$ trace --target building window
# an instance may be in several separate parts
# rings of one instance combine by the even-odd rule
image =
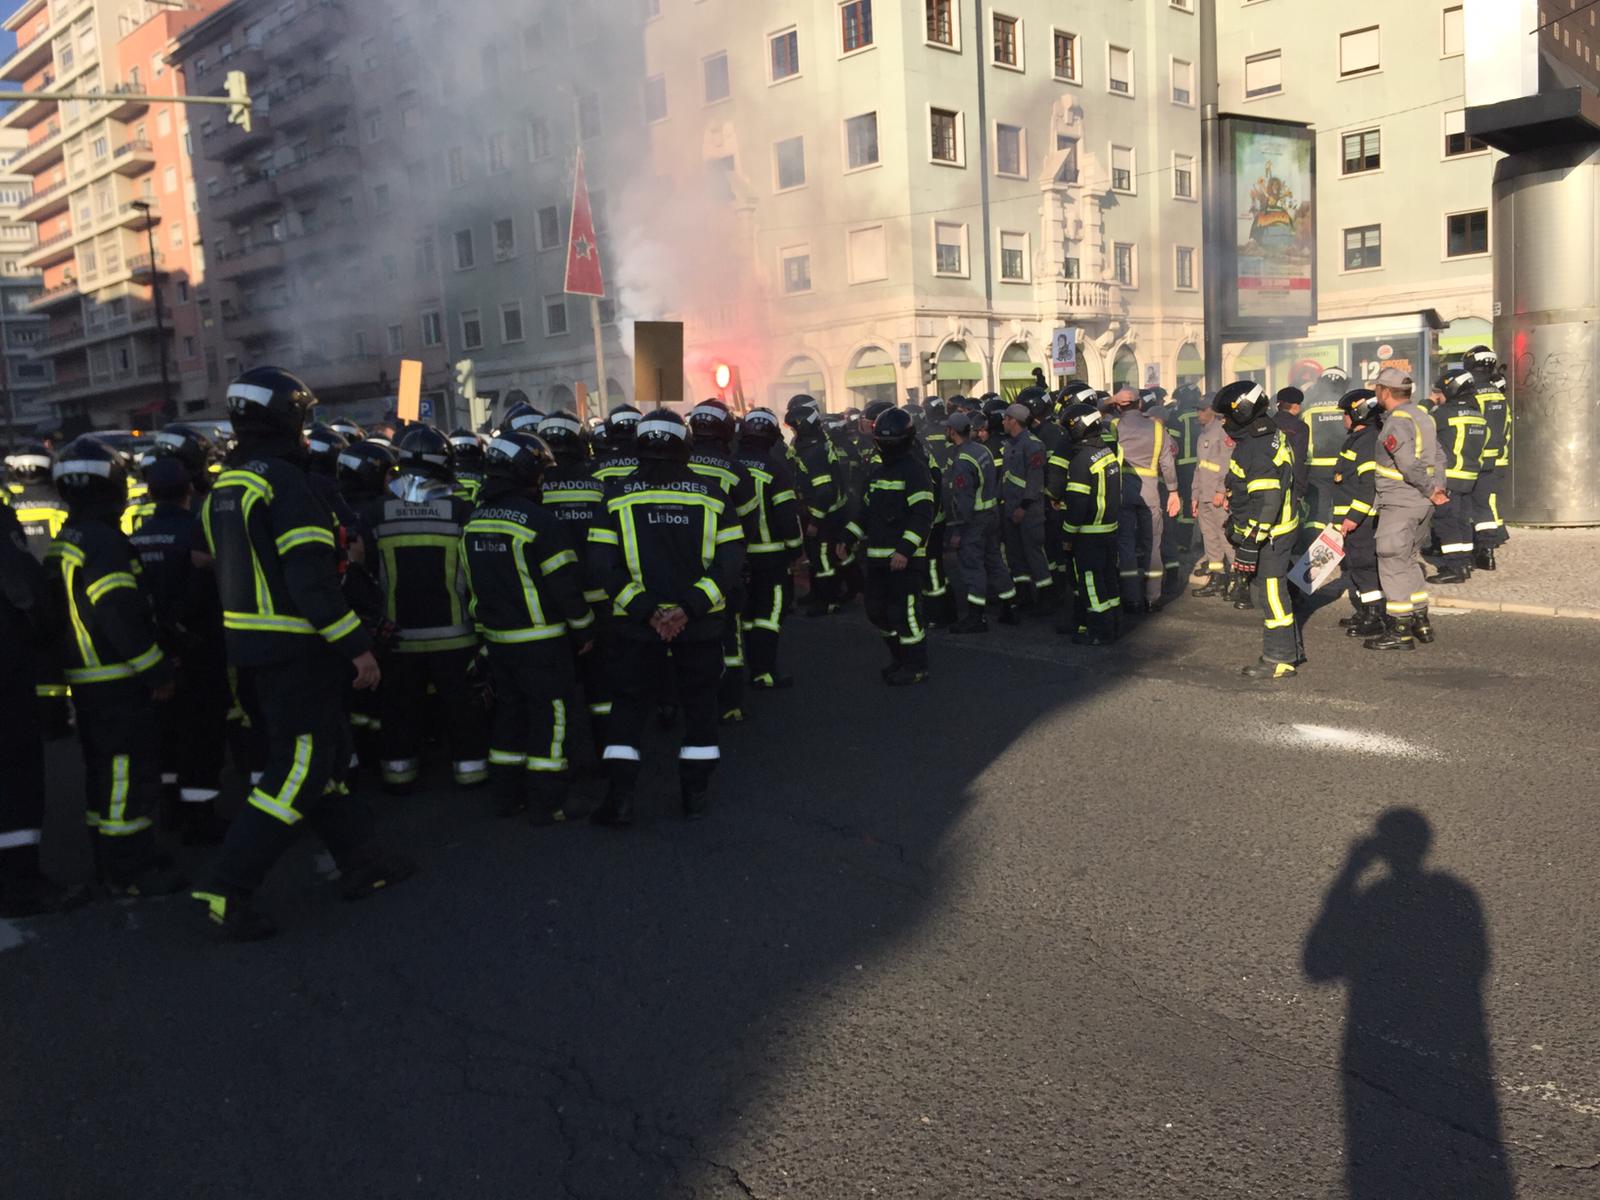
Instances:
[[[1135,246],[1127,243],[1114,243],[1114,276],[1117,282],[1125,286],[1131,287],[1136,285]]]
[[[538,210],[537,217],[538,249],[547,250],[557,248],[561,243],[561,227],[559,209],[555,206],[546,206]]]
[[[1019,22],[1017,18],[1005,15],[995,14],[992,21],[993,41],[993,60],[996,65],[1021,68],[1020,51]]]
[[[786,249],[780,252],[783,291],[787,294],[796,294],[808,292],[812,289],[809,247],[802,246]]]
[[[1079,67],[1078,38],[1076,34],[1056,29],[1053,33],[1053,72],[1056,79],[1075,83],[1080,82]]]
[[[450,184],[455,187],[463,186],[467,180],[467,176],[463,149],[459,147],[451,147],[447,153],[448,176]]]
[[[1488,210],[1482,209],[1468,212],[1447,215],[1447,238],[1446,251],[1447,257],[1463,257],[1487,254],[1489,249]]]
[[[1464,110],[1454,110],[1444,113],[1445,133],[1445,157],[1452,157],[1480,153],[1490,149],[1487,144],[1475,137],[1469,136],[1465,130]]]
[[[471,229],[463,229],[455,232],[453,238],[456,269],[462,270],[472,269],[475,265],[473,235]]]
[[[1380,65],[1380,34],[1378,25],[1340,34],[1339,63],[1341,79],[1377,70]]]
[[[565,296],[546,297],[544,304],[546,337],[564,336],[568,331],[568,316]]]
[[[1170,60],[1171,70],[1171,99],[1174,104],[1191,107],[1194,105],[1195,70],[1193,62],[1174,58]]]
[[[854,170],[879,164],[877,114],[872,112],[848,118],[845,123],[848,168]]]
[[[961,162],[959,139],[959,114],[952,111],[934,108],[930,113],[931,157],[936,162],[957,165]]]
[[[883,224],[850,231],[847,237],[847,251],[849,282],[853,284],[884,280],[888,277],[886,232]]]
[[[705,59],[703,63],[704,87],[705,102],[709,104],[728,99],[731,93],[727,52],[721,52]]]
[[[840,5],[842,46],[845,54],[873,45],[872,11],[871,0],[846,0]]]
[[[543,118],[536,118],[529,121],[528,131],[530,160],[537,161],[549,158],[552,154],[548,122]]]
[[[1196,291],[1195,276],[1195,251],[1193,247],[1177,246],[1175,250],[1174,266],[1175,270],[1175,288],[1182,291]]]
[[[502,333],[502,341],[509,344],[522,342],[524,338],[524,326],[521,301],[506,302],[500,306],[500,313]]]
[[[434,274],[436,270],[435,246],[434,240],[430,235],[419,240],[417,244],[416,267],[416,276],[421,277]]]
[[[1186,12],[1194,12],[1194,0],[1170,0],[1171,7]]]
[[[644,101],[645,115],[648,122],[658,122],[665,119],[668,114],[666,86],[664,75],[657,75],[648,78],[645,82]]]
[[[1245,59],[1244,76],[1245,97],[1252,98],[1277,94],[1282,91],[1282,74],[1281,51],[1276,50],[1251,56]]]
[[[1027,282],[1028,235],[1020,232],[1000,232],[1000,264],[1002,281],[1013,282]]]
[[[926,40],[931,43],[953,49],[956,45],[953,6],[953,0],[926,0]]]
[[[1381,137],[1378,128],[1343,134],[1342,139],[1342,174],[1351,175],[1379,169],[1381,161]]]
[[[1108,46],[1108,88],[1113,93],[1129,96],[1133,95],[1133,54],[1131,50],[1115,46]]]
[[[1382,267],[1381,228],[1378,224],[1344,229],[1344,270],[1349,271],[1367,270]]]
[[[1133,149],[1114,145],[1111,149],[1112,179],[1112,190],[1131,195],[1134,191],[1135,155]]]
[[[421,339],[423,347],[436,347],[442,343],[442,330],[440,314],[436,311],[426,311],[421,314],[420,322],[421,330]]]
[[[1195,199],[1194,168],[1194,156],[1185,154],[1175,154],[1173,160],[1173,194],[1175,198],[1190,200]]]
[[[502,131],[496,131],[489,134],[486,140],[486,154],[488,171],[493,174],[504,173],[510,165],[507,150],[507,135]]]
[[[1079,178],[1078,165],[1078,144],[1075,138],[1057,133],[1056,138],[1056,150],[1062,156],[1053,181],[1059,183],[1077,183]]]
[[[798,52],[798,31],[792,28],[769,36],[771,80],[777,82],[797,76],[800,71]]]
[[[776,183],[776,191],[786,191],[803,186],[806,182],[804,143],[803,137],[797,136],[777,142],[774,148]]]
[[[1463,5],[1458,4],[1444,9],[1442,16],[1442,57],[1461,56],[1464,52],[1463,17]]]
[[[401,353],[404,349],[404,343],[403,324],[391,324],[386,327],[387,351],[392,354]]]
[[[516,245],[514,221],[511,217],[494,220],[492,229],[495,261],[506,261],[516,256]]]
[[[952,223],[934,222],[935,248],[935,272],[940,275],[961,276],[966,274],[965,260],[966,239],[967,235],[966,226]]]
[[[481,348],[483,344],[482,335],[482,328],[479,310],[463,310],[460,319],[462,344],[465,349],[471,350]]]
[[[1007,124],[996,124],[996,161],[995,170],[998,175],[1020,178],[1025,175],[1025,159],[1024,132],[1021,127]]]

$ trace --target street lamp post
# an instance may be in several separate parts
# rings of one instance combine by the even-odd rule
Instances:
[[[151,281],[159,356],[163,421],[170,421],[177,416],[171,395],[168,350],[166,338],[161,289],[161,273],[159,269],[154,234],[154,207],[147,199],[131,201],[130,207],[144,214],[151,273]]]

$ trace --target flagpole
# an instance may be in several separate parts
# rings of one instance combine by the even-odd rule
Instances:
[[[597,390],[599,409],[598,416],[605,417],[609,410],[607,375],[605,362],[599,297],[591,296],[590,301],[591,324],[593,329],[595,357],[598,376],[598,385]]]
[[[590,316],[593,333],[597,377],[598,413],[592,414],[604,418],[610,410],[599,301],[600,297],[590,294]],[[573,208],[576,214],[577,185],[584,178],[583,161],[581,104],[575,88],[573,98],[573,130],[576,155]],[[571,252],[569,232],[568,262],[570,275]],[[584,186],[585,201],[587,205],[587,186],[585,181]],[[594,252],[598,260],[598,246]]]

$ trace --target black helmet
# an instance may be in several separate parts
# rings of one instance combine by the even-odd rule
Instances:
[[[41,484],[50,480],[53,458],[49,449],[40,442],[26,442],[5,458],[6,477],[9,482],[19,485]]]
[[[1225,386],[1218,392],[1213,404],[1214,410],[1224,418],[1225,424],[1230,430],[1244,430],[1267,412],[1269,403],[1267,392],[1263,386],[1251,380],[1241,380]]]
[[[464,428],[458,428],[450,433],[448,437],[449,442],[454,452],[455,464],[457,471],[481,472],[484,464],[484,455],[483,442],[475,432]]]
[[[330,477],[335,476],[338,455],[350,445],[345,437],[328,426],[318,424],[313,426],[307,435],[306,443],[309,454],[309,465],[312,470]]]
[[[533,432],[544,414],[523,399],[511,404],[505,411],[500,426],[500,431],[513,432]]]
[[[396,456],[390,448],[372,440],[364,439],[351,444],[336,457],[335,477],[342,491],[350,498],[361,499],[377,496],[383,491],[397,465]]]
[[[51,477],[58,495],[69,506],[91,503],[125,504],[127,496],[127,470],[123,455],[93,436],[85,435],[75,439],[64,448],[52,466]]]
[[[180,422],[168,425],[156,433],[151,447],[153,455],[160,457],[170,456],[179,460],[188,472],[191,481],[202,491],[209,480],[208,469],[217,456],[214,442],[204,430],[192,424]]]
[[[750,410],[745,416],[740,424],[739,435],[741,442],[763,447],[773,446],[782,438],[781,428],[776,414],[769,409],[759,407]]]
[[[1480,344],[1473,347],[1466,353],[1463,360],[1465,367],[1476,375],[1488,376],[1494,373],[1500,366],[1492,350],[1488,347]]]
[[[1445,373],[1437,387],[1445,396],[1448,401],[1457,402],[1475,398],[1477,390],[1476,381],[1470,371],[1463,370]]]
[[[713,398],[699,403],[687,416],[686,422],[691,435],[697,441],[709,441],[724,447],[730,446],[736,431],[736,423],[726,404],[719,399]]]
[[[933,396],[926,399],[923,404],[927,422],[936,429],[942,429],[950,413],[950,407],[943,397]]]
[[[1095,404],[1095,389],[1081,380],[1075,379],[1069,379],[1062,388],[1060,394],[1061,402],[1065,408],[1077,404]]]
[[[875,443],[883,455],[890,456],[904,452],[913,442],[915,434],[914,421],[909,413],[892,405],[881,408],[873,423],[872,434]],[[882,406],[888,402],[875,402],[867,407],[869,412],[875,405]]]
[[[786,418],[800,409],[808,408],[817,412],[820,408],[816,399],[807,394],[798,394],[791,397],[786,405],[785,412]]]
[[[1165,396],[1156,388],[1146,388],[1139,391],[1137,395],[1138,405],[1141,412],[1148,412],[1152,409],[1160,406]]]
[[[1342,387],[1348,383],[1349,379],[1348,373],[1341,367],[1337,365],[1333,365],[1324,369],[1319,376],[1320,380],[1334,386]]]
[[[1092,403],[1078,401],[1070,404],[1062,412],[1060,422],[1070,443],[1077,443],[1100,435],[1102,418],[1098,407]]]
[[[1053,403],[1047,388],[1036,386],[1029,386],[1017,394],[1016,401],[1028,408],[1032,419],[1039,421],[1047,420],[1053,410]]]
[[[574,414],[564,411],[557,411],[546,415],[539,423],[536,433],[557,459],[575,459],[583,456],[586,444],[584,427]]]
[[[609,448],[615,452],[621,452],[634,444],[638,427],[642,419],[639,410],[631,404],[623,403],[612,407],[606,419],[604,437]]]
[[[814,400],[809,397],[797,396],[791,400],[786,410],[784,421],[797,435],[820,433],[823,428],[823,420]]]
[[[656,459],[680,459],[686,457],[688,449],[688,431],[684,419],[675,412],[666,408],[658,408],[635,422],[634,439],[637,452],[641,458]]]
[[[454,449],[447,437],[436,428],[426,425],[416,425],[407,430],[401,439],[398,448],[399,467],[402,472],[445,481],[452,481],[454,472]]]
[[[366,435],[364,429],[351,419],[342,416],[333,418],[326,423],[328,428],[344,437],[349,445],[364,439]]]
[[[896,406],[892,401],[884,400],[875,400],[868,403],[861,411],[858,417],[859,424],[864,427],[863,432],[870,431],[872,436],[876,437],[876,424],[879,417],[888,411],[894,410]]]
[[[1181,385],[1173,390],[1172,397],[1179,412],[1190,411],[1202,407],[1202,394],[1198,386],[1192,383]]]
[[[1356,424],[1360,425],[1372,423],[1379,413],[1380,403],[1374,391],[1368,388],[1357,388],[1344,393],[1338,401],[1338,408]]]
[[[920,435],[924,429],[926,420],[924,407],[918,402],[908,402],[903,409],[911,416],[915,432]]]
[[[277,367],[264,366],[252,368],[242,373],[227,389],[227,403],[235,434],[242,438],[250,436],[288,436],[299,437],[318,399],[307,385],[297,377]]]
[[[519,490],[532,490],[538,487],[547,468],[555,464],[555,458],[547,444],[533,432],[507,430],[493,437],[483,453],[484,472],[487,479],[509,481]]]

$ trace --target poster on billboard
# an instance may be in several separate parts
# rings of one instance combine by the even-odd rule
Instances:
[[[1225,340],[1245,340],[1302,336],[1317,317],[1315,176],[1315,132],[1299,124],[1223,116],[1223,179],[1220,183],[1226,262],[1222,299]]]

